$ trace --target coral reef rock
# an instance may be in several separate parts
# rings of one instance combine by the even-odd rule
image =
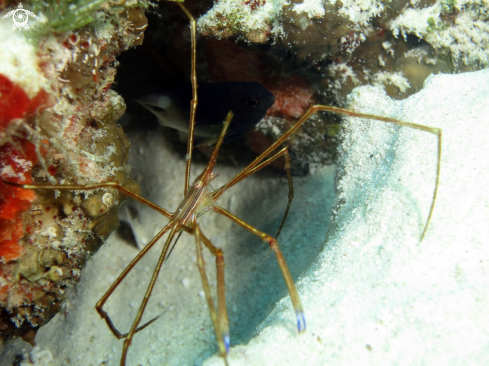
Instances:
[[[394,1],[390,2],[353,0],[340,2],[320,0],[227,0],[218,2],[197,21],[201,33],[219,38],[233,37],[251,43],[271,42],[305,63],[304,66],[317,70],[316,82],[321,93],[329,94],[333,102],[344,104],[346,96],[357,86],[370,84],[384,88],[389,95],[397,99],[406,97],[421,89],[424,81],[429,74],[442,72],[449,73],[481,69],[489,65],[489,15],[487,2],[475,1],[430,0],[420,1]]]
[[[250,49],[264,51],[264,65],[268,66],[264,79],[256,72],[253,79],[261,81],[275,93],[280,89],[267,86],[267,80],[282,76],[288,80],[287,87],[278,92],[277,102],[282,102],[285,95],[296,104],[306,101],[302,96],[313,90],[307,102],[344,106],[348,95],[357,86],[372,85],[382,88],[394,99],[403,99],[420,90],[429,75],[439,73],[454,73],[481,69],[489,66],[489,6],[487,2],[475,0],[454,1],[450,0],[380,1],[272,0],[221,0],[197,20],[202,35],[222,39],[229,38],[238,40],[241,48],[246,49],[243,43],[248,44]],[[290,145],[294,171],[307,171],[309,164],[326,164],[336,160],[336,135],[339,121],[321,113],[309,127],[304,126]],[[275,110],[257,128],[272,140],[276,139],[294,119]],[[233,75],[239,75],[247,66],[248,56],[227,63],[226,69],[234,68]],[[227,49],[219,48],[212,61],[221,66],[227,57]],[[261,144],[262,138],[257,138],[256,144]]]
[[[144,9],[136,7],[112,7],[109,1],[102,10],[99,2],[78,7],[67,1],[60,1],[54,6],[48,2],[32,4],[32,10],[38,14],[38,19],[30,19],[31,27],[24,32],[12,30],[12,19],[2,19],[0,24],[0,178],[0,248],[0,349],[11,338],[20,336],[32,343],[38,329],[64,308],[64,291],[76,283],[87,260],[118,225],[117,212],[122,199],[118,191],[101,189],[92,191],[26,190],[4,182],[84,185],[109,181],[116,181],[133,191],[138,192],[138,186],[128,176],[129,168],[126,164],[129,143],[121,128],[115,124],[126,108],[122,98],[110,89],[115,77],[115,55],[141,42],[146,24]],[[13,9],[0,2],[0,15],[4,15]]]

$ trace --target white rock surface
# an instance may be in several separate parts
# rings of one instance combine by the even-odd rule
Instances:
[[[424,241],[418,241],[430,206],[436,165],[436,137],[428,133],[371,121],[345,121],[339,185],[341,202],[325,244],[324,239],[334,198],[332,184],[334,173],[332,168],[321,169],[306,178],[296,178],[296,198],[280,243],[299,288],[309,326],[304,334],[297,334],[293,311],[273,255],[260,241],[216,215],[203,216],[202,228],[214,243],[224,249],[226,262],[227,297],[233,346],[229,356],[229,365],[352,365],[485,364],[489,362],[489,311],[489,248],[489,207],[487,141],[489,137],[489,69],[474,73],[432,76],[422,91],[403,101],[393,102],[374,87],[357,89],[352,109],[366,113],[384,114],[407,121],[442,128],[444,136],[440,186],[433,219]],[[196,267],[193,239],[182,237],[161,274],[144,319],[163,313],[161,318],[134,338],[127,365],[224,365],[217,355],[203,361],[216,352],[214,338]],[[88,264],[79,287],[70,294],[70,307],[38,332],[39,350],[48,350],[53,356],[52,365],[119,365],[122,342],[115,339],[94,309],[94,305],[138,251],[114,236]],[[141,134],[133,138],[132,164],[145,196],[170,209],[174,209],[182,196],[183,160],[173,154],[159,134]],[[259,228],[274,234],[286,203],[287,180],[265,173],[251,178],[223,197],[222,205]],[[128,330],[159,254],[155,250],[141,262],[108,303],[107,309],[120,329]],[[132,220],[138,239],[146,243],[166,221],[148,209],[138,208],[139,216]],[[30,353],[33,347],[16,340],[1,357],[10,366],[16,353]],[[217,170],[217,186],[232,176],[240,169],[228,166]],[[213,259],[207,255],[209,274],[213,275]],[[201,163],[193,168],[194,177],[202,168]]]

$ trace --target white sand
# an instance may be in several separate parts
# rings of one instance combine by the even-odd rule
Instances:
[[[353,109],[367,113],[385,114],[408,121],[442,128],[444,135],[441,180],[434,216],[425,239],[418,242],[430,205],[436,164],[436,138],[428,133],[371,121],[345,123],[340,184],[342,203],[323,247],[334,195],[332,190],[333,170],[328,167],[302,179],[296,178],[296,198],[281,242],[294,278],[301,277],[298,284],[309,327],[304,334],[297,335],[293,312],[285,288],[273,255],[260,241],[216,215],[203,218],[202,228],[214,243],[224,249],[226,261],[227,294],[233,347],[229,356],[230,365],[352,365],[485,364],[489,362],[489,300],[488,289],[489,249],[483,246],[489,241],[489,159],[486,151],[489,137],[489,69],[473,73],[431,77],[421,92],[403,101],[393,103],[375,88],[362,88]],[[199,365],[215,352],[214,338],[195,263],[194,245],[191,239],[181,240],[161,274],[146,319],[161,313],[162,317],[136,337],[130,349],[128,365]],[[70,296],[70,307],[39,331],[37,339],[41,351],[49,351],[54,359],[45,365],[118,365],[122,342],[115,339],[92,307],[137,251],[113,236],[88,265],[80,285]],[[170,151],[159,135],[133,137],[135,174],[141,179],[145,196],[173,210],[181,197],[183,162]],[[223,198],[223,206],[260,228],[274,234],[286,202],[286,181],[264,173],[247,181]],[[128,330],[157,257],[156,251],[142,262],[109,302],[107,309],[121,329]],[[166,221],[144,208],[133,221],[139,240],[148,239]],[[15,352],[30,352],[31,346],[17,340],[6,349],[1,365],[10,365]],[[218,169],[218,181],[223,182],[239,170],[233,167]],[[204,365],[223,365],[223,361],[214,355]],[[212,270],[213,260],[207,256],[208,267]],[[194,175],[203,168],[196,165]]]

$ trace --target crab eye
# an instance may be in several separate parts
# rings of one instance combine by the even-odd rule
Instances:
[[[254,99],[248,99],[250,100],[246,100],[248,101],[246,102],[249,107],[255,107],[259,105],[259,104],[258,100]]]

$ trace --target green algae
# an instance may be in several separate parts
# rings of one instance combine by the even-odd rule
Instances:
[[[121,9],[139,6],[146,8],[152,4],[147,0],[129,0],[123,1],[101,0],[46,0],[42,1],[32,1],[32,11],[39,16],[39,21],[34,24],[30,33],[30,37],[36,40],[45,35],[52,33],[61,33],[75,30],[94,22],[97,18],[97,12],[111,8],[119,8]]]

